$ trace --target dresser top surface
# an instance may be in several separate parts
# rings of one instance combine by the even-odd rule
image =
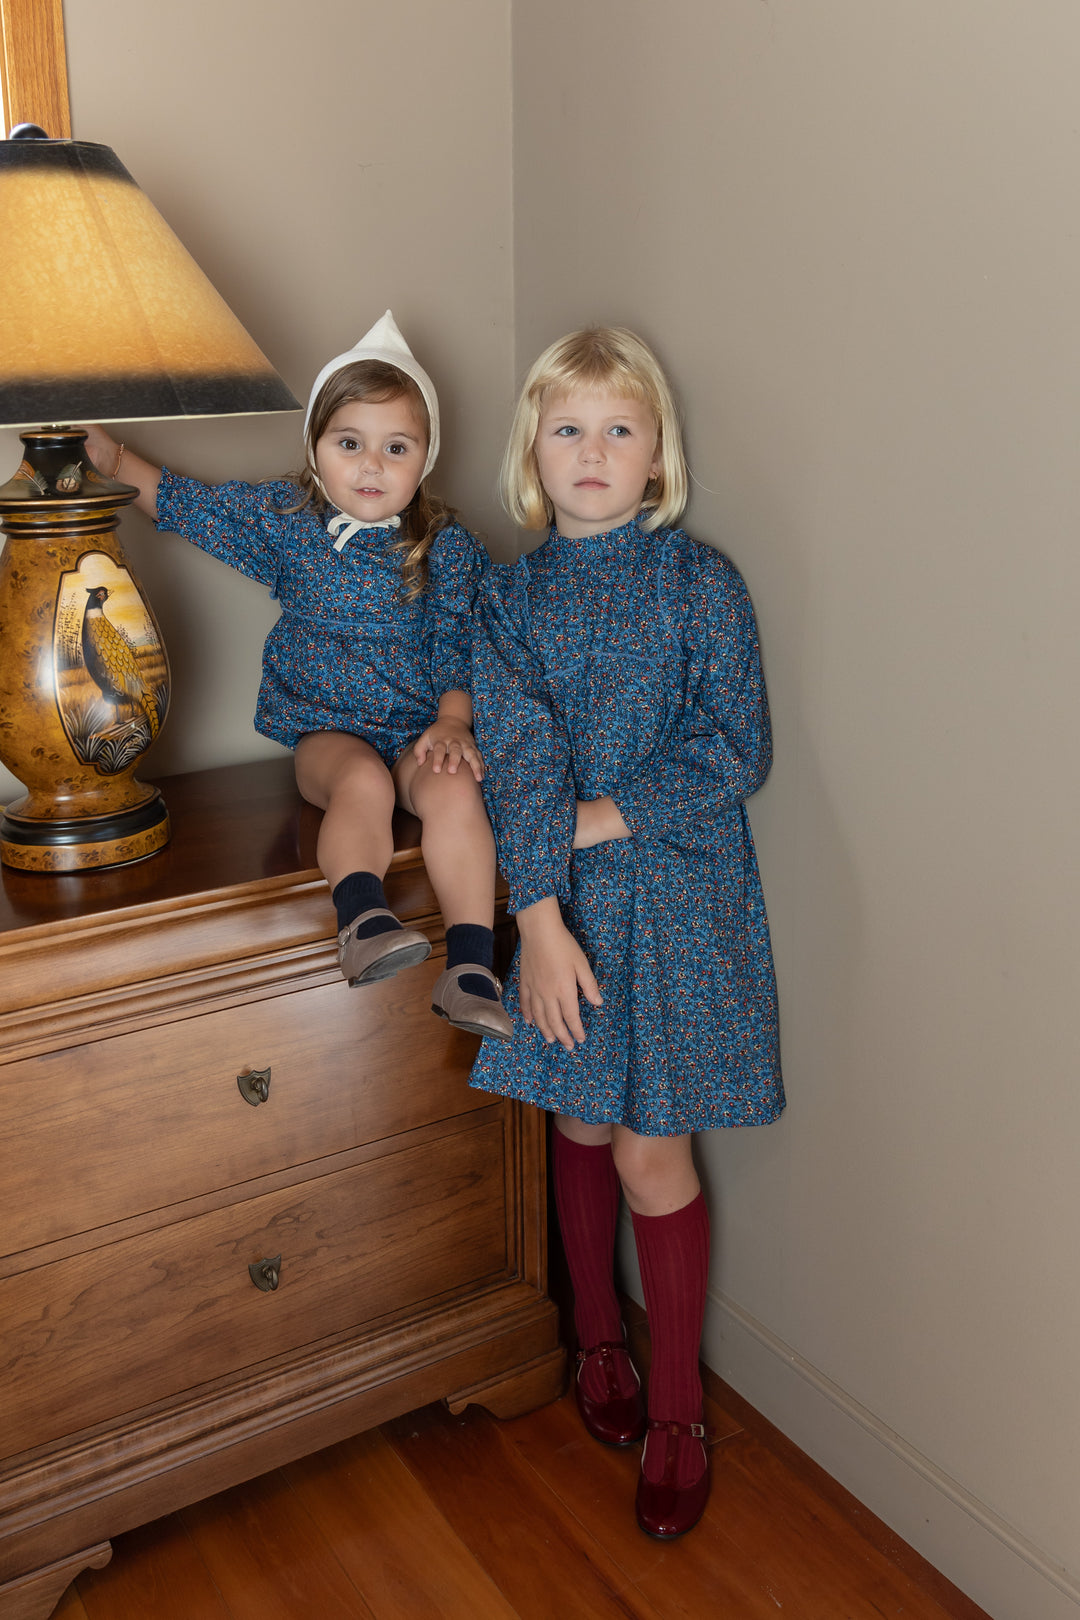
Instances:
[[[82,873],[46,874],[0,867],[0,936],[23,928],[118,911],[134,906],[220,891],[265,879],[294,876],[300,881],[319,879],[315,850],[321,812],[304,802],[297,791],[292,758],[279,758],[156,779],[170,814],[172,836],[166,848],[140,862]],[[418,848],[420,823],[401,811],[395,813],[395,851],[402,852]]]

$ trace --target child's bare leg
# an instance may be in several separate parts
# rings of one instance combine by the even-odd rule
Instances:
[[[709,1266],[709,1219],[692,1159],[690,1136],[644,1137],[616,1125],[612,1134],[615,1163],[631,1211],[653,1351],[648,1403],[650,1421],[638,1489],[637,1510],[639,1525],[654,1536],[680,1535],[698,1521],[708,1496],[708,1469],[702,1431],[703,1401],[699,1361]]]
[[[374,748],[358,737],[347,733],[326,731],[307,734],[299,739],[294,755],[298,788],[306,801],[325,811],[317,842],[318,864],[332,889],[354,870],[368,871],[383,877],[393,854],[392,816],[395,802],[395,789],[391,773]]]
[[[318,732],[302,736],[295,751],[296,779],[303,797],[325,811],[316,849],[319,864],[331,888],[338,921],[339,965],[351,985],[378,980],[424,959],[431,951],[426,937],[417,930],[403,927],[387,908],[382,880],[393,854],[392,817],[396,793],[391,773],[373,747],[354,735],[337,732]]]
[[[512,1038],[512,1025],[502,1006],[492,968],[496,854],[479,783],[469,768],[433,771],[430,756],[420,765],[410,749],[397,760],[394,770],[399,802],[422,821],[421,846],[428,874],[440,905],[447,931],[447,966],[433,990],[433,1008],[457,1027],[501,1039]]]
[[[427,870],[447,927],[470,923],[491,929],[494,915],[496,856],[494,839],[483,801],[480,785],[470,769],[462,765],[454,774],[444,768],[435,774],[428,759],[419,766],[410,749],[397,762],[393,771],[399,802],[422,821],[421,846]]]
[[[640,1136],[619,1124],[612,1127],[613,1153],[625,1196],[632,1212],[648,1217],[663,1216],[685,1207],[699,1195],[701,1189],[693,1161],[690,1136]]]

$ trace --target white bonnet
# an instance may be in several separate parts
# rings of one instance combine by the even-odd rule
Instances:
[[[398,328],[391,311],[387,310],[351,350],[332,359],[320,371],[312,387],[304,419],[304,435],[306,444],[308,427],[316,400],[325,383],[335,372],[357,361],[374,360],[393,366],[413,380],[421,391],[427,410],[429,422],[429,440],[426,463],[421,477],[426,477],[434,465],[438,455],[440,443],[438,400],[432,380],[416,360]]]

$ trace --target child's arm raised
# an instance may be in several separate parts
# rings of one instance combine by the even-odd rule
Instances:
[[[136,486],[139,492],[133,505],[157,521],[157,493],[162,469],[147,461],[116,441],[98,424],[87,426],[86,452],[94,466],[103,475]]]
[[[281,566],[280,526],[285,513],[274,509],[274,494],[281,498],[295,492],[287,482],[258,487],[236,480],[213,486],[175,474],[149,462],[112,438],[99,424],[87,427],[86,454],[101,474],[134,485],[139,492],[133,504],[153,519],[161,531],[177,534],[250,578],[276,589]]]

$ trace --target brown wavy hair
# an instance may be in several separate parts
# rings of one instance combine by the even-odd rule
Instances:
[[[306,463],[303,469],[290,475],[300,494],[296,503],[279,509],[284,514],[310,510],[320,518],[335,509],[324,493],[315,470],[315,447],[336,411],[349,402],[386,403],[404,397],[416,408],[430,435],[430,424],[424,396],[413,380],[390,364],[373,360],[354,361],[331,375],[320,391],[312,410],[305,439]],[[456,512],[429,488],[425,477],[401,516],[401,527],[391,548],[400,557],[402,596],[407,603],[416,600],[428,586],[428,554],[437,534],[456,518]]]

